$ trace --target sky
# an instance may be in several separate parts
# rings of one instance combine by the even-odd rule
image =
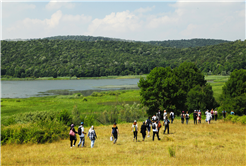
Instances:
[[[197,0],[181,0],[177,1],[171,0],[157,0],[153,1],[141,0],[123,0],[119,1],[111,0],[106,1],[100,0],[95,1],[75,0],[53,0],[49,1],[41,0],[37,1],[25,0],[1,0],[1,28],[2,30],[0,35],[2,40],[9,39],[15,39],[19,38],[24,39],[42,38],[46,37],[64,35],[80,35],[99,36],[139,41],[147,41],[156,40],[160,41],[167,40],[176,40],[197,38],[214,39],[220,39],[233,41],[238,40],[245,40],[245,0],[209,0],[205,1]]]

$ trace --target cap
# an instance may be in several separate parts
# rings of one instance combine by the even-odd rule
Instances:
[[[82,125],[85,123],[81,122],[81,126]]]

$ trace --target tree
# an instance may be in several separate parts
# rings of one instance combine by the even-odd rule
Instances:
[[[146,79],[142,78],[140,78],[138,85],[140,88],[141,103],[149,108],[147,111],[148,114],[151,115],[155,114],[157,110],[161,107],[167,109],[172,110],[176,112],[176,107],[183,96],[184,98],[184,93],[182,89],[180,89],[177,85],[177,78],[173,73],[173,72],[170,67],[166,68],[160,67],[158,67],[153,69],[147,77]]]
[[[198,95],[198,91],[202,89],[203,93],[199,92],[199,96],[197,100],[198,104],[194,107],[200,106],[204,107],[211,107],[216,104],[213,95],[212,91],[212,87],[205,82],[204,76],[201,72],[196,66],[195,64],[191,63],[182,63],[179,68],[172,69],[169,67],[165,68],[161,67],[154,68],[147,77],[146,79],[140,78],[138,85],[140,89],[140,93],[141,99],[142,104],[148,107],[150,109],[146,112],[150,115],[153,115],[160,107],[166,109],[174,111],[176,114],[183,110],[185,111],[195,106],[190,104],[192,99],[193,99],[194,95]],[[190,90],[198,85],[198,87],[194,89],[190,92]],[[187,104],[187,96],[190,98]]]
[[[222,88],[222,94],[220,97],[221,102],[221,106],[223,109],[230,110],[234,110],[235,113],[239,115],[246,114],[246,70],[244,69],[237,70],[237,69],[231,73],[230,77],[223,87]]]

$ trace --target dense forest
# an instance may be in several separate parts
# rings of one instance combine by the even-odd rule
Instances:
[[[84,36],[56,36],[52,37],[48,37],[43,39],[54,40],[58,40],[56,39],[63,40],[75,40],[92,42],[99,41],[121,41],[136,42],[140,42],[154,45],[159,46],[167,47],[182,48],[195,47],[200,46],[200,47],[204,46],[222,44],[220,43],[230,42],[225,40],[206,39],[199,39],[181,40],[175,40],[157,41],[148,41],[146,42],[129,40],[113,38],[103,37]]]
[[[95,76],[147,74],[155,67],[165,67],[169,66],[172,68],[178,67],[183,62],[194,62],[200,70],[206,74],[220,74],[227,75],[235,69],[246,69],[246,41],[241,41],[227,42],[215,45],[199,47],[180,48],[166,47],[140,42],[118,41],[102,41],[100,40],[92,42],[75,40],[64,40],[58,39],[54,40],[44,39],[36,39],[38,40],[18,41],[1,41],[1,73],[2,77],[12,76],[15,77],[42,77],[51,76],[55,77],[60,76],[66,76],[89,77]]]

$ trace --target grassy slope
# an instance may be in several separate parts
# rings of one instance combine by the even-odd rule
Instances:
[[[90,149],[90,142],[88,138],[86,138],[85,148],[70,148],[69,140],[62,140],[58,142],[46,144],[32,145],[27,144],[21,145],[7,145],[1,146],[1,164],[4,165],[74,165],[246,165],[245,154],[245,131],[245,126],[237,124],[218,122],[213,122],[209,125],[202,120],[202,124],[195,125],[190,121],[190,125],[181,124],[179,119],[175,119],[174,124],[170,124],[170,134],[163,135],[163,126],[161,129],[161,141],[152,141],[151,138],[147,138],[146,142],[142,142],[141,139],[140,133],[138,133],[139,142],[132,142],[133,135],[131,131],[131,124],[118,124],[120,134],[118,142],[115,146],[109,140],[111,126],[104,126],[96,127],[95,130],[97,132],[98,138],[95,143],[95,149]],[[171,157],[170,158],[168,148],[171,147],[175,150],[175,157]],[[89,130],[86,127],[86,132]]]

